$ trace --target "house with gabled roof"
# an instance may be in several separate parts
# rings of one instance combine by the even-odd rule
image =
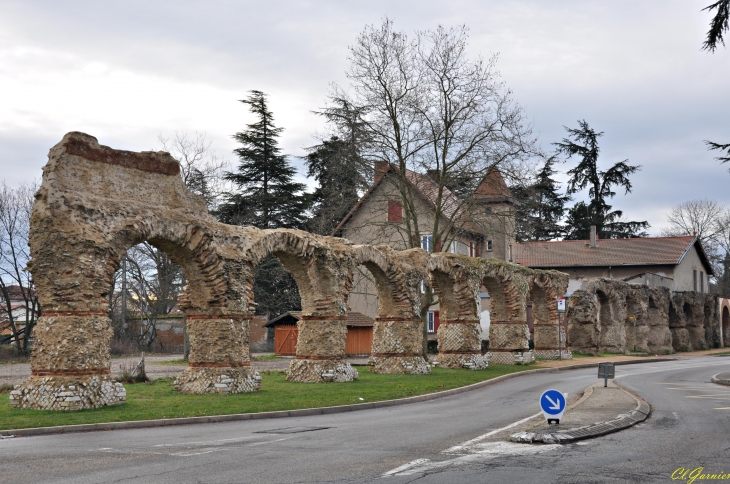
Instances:
[[[599,240],[592,231],[591,240],[573,240],[521,243],[516,245],[515,260],[518,264],[537,269],[554,269],[570,274],[569,292],[580,289],[587,280],[593,278],[609,278],[622,280],[632,283],[667,287],[672,291],[694,291],[704,293],[709,292],[709,277],[715,274],[698,237],[692,236],[654,237]]]
[[[396,166],[385,163],[376,163],[374,183],[346,215],[331,235],[347,238],[357,244],[388,245],[397,250],[407,249],[415,245],[431,252],[442,251],[443,247],[434,247],[432,232],[436,206],[442,206],[441,220],[442,226],[453,226],[447,238],[448,251],[471,256],[507,260],[513,259],[516,201],[499,171],[495,168],[488,170],[468,202],[461,198],[448,188],[443,187],[441,203],[437,202],[439,186],[436,172],[420,173],[407,169],[404,178],[417,215],[419,239],[417,244],[411,244],[409,237],[416,231],[407,227],[405,217],[397,170]],[[377,316],[378,302],[374,282],[367,270],[357,272],[349,302],[351,310],[373,317]],[[429,329],[435,331],[438,326],[438,310],[436,306],[429,316]]]

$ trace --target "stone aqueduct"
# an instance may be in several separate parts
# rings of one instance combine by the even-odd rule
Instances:
[[[125,152],[101,146],[93,136],[71,131],[51,150],[32,213],[30,239],[32,260],[29,264],[43,311],[35,329],[35,342],[31,358],[31,376],[11,393],[10,404],[20,408],[73,410],[122,403],[127,396],[122,385],[111,380],[109,343],[113,334],[107,308],[114,274],[127,250],[144,240],[163,251],[186,273],[188,284],[179,302],[187,321],[190,344],[189,365],[174,385],[182,393],[233,393],[259,390],[261,377],[250,369],[247,328],[256,308],[253,296],[253,267],[273,253],[294,276],[303,301],[296,355],[286,377],[291,382],[349,382],[358,375],[344,358],[347,304],[355,269],[362,264],[375,276],[380,308],[374,328],[371,363],[374,372],[423,374],[431,371],[422,354],[423,323],[419,298],[421,281],[429,276],[441,304],[441,324],[438,334],[438,364],[443,367],[479,369],[487,365],[481,351],[478,292],[484,285],[492,297],[491,348],[493,362],[512,363],[517,355],[528,351],[527,298],[534,303],[536,353],[549,357],[558,351],[558,319],[553,298],[566,292],[569,277],[561,272],[532,270],[510,264],[451,254],[430,254],[418,248],[399,252],[385,246],[357,246],[344,239],[319,236],[296,230],[265,230],[221,224],[208,214],[204,200],[186,189],[179,174],[179,165],[167,152]]]

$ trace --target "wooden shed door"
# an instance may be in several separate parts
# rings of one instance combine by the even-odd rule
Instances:
[[[275,333],[274,337],[275,347],[275,354],[278,356],[295,356],[296,352],[296,346],[298,335],[298,326],[290,325],[275,326]]]
[[[347,330],[345,354],[350,355],[367,355],[371,354],[371,350],[373,338],[373,327],[348,327]]]

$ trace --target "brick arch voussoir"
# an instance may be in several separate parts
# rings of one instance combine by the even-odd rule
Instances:
[[[409,257],[418,257],[418,255],[398,253],[388,246],[376,246],[362,245],[353,247],[355,264],[364,266],[374,277],[379,300],[379,318],[420,318],[420,283],[427,275],[424,268],[415,267],[409,263]],[[421,249],[415,249],[423,253],[420,261],[426,265],[428,258],[427,253]]]
[[[302,310],[304,315],[319,315],[344,316],[347,311],[347,302],[353,279],[354,257],[351,243],[340,238],[320,236],[294,229],[272,229],[261,231],[260,237],[251,243],[246,252],[247,259],[255,266],[270,255],[275,255],[292,275],[297,283],[302,300]]]
[[[469,320],[478,322],[479,318],[478,292],[485,272],[485,260],[455,254],[437,253],[430,256],[429,261],[429,269],[432,286],[439,299],[442,323],[452,320]]]
[[[121,259],[131,247],[145,241],[162,251],[175,263],[181,266],[185,273],[188,283],[179,301],[180,307],[186,311],[240,312],[240,298],[245,298],[245,294],[231,294],[229,282],[236,272],[246,272],[242,270],[237,271],[231,267],[239,265],[237,258],[224,257],[220,251],[220,244],[216,243],[213,229],[203,224],[183,221],[146,219],[124,227],[113,236],[114,244],[114,264],[118,267]]]

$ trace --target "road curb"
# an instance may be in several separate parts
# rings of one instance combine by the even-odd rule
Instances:
[[[511,435],[509,439],[511,442],[545,444],[565,444],[605,435],[629,428],[646,420],[651,415],[651,406],[640,397],[629,391],[617,382],[613,381],[617,387],[636,400],[636,408],[628,413],[619,415],[615,418],[610,420],[555,433],[527,432],[521,432]],[[588,387],[584,392],[584,396],[571,407],[574,407],[587,398],[593,391],[595,384]]]
[[[455,395],[479,389],[521,376],[542,373],[554,373],[578,369],[597,368],[596,363],[588,363],[552,368],[540,368],[532,370],[521,371],[497,377],[470,385],[449,390],[400,399],[358,404],[293,410],[211,416],[113,422],[19,429],[0,430],[0,437],[19,437],[108,430],[133,429],[180,425],[212,423],[320,415],[332,414],[404,405],[423,402]],[[674,361],[676,358],[656,358],[638,361],[615,362],[616,365],[636,364]]]
[[[730,386],[730,379],[718,378],[718,376],[727,372],[722,372],[712,376],[711,381],[713,383],[719,384],[722,385]]]

